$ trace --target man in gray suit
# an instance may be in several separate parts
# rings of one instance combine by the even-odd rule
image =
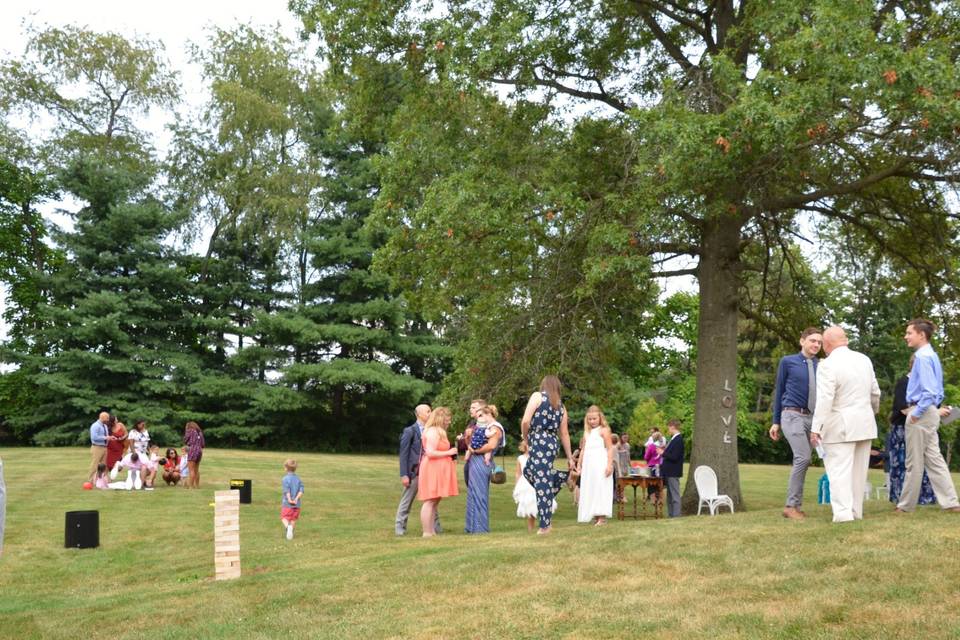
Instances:
[[[422,403],[415,408],[416,421],[405,429],[401,434],[399,453],[401,482],[403,486],[403,490],[396,515],[395,532],[397,536],[405,535],[409,513],[413,502],[417,494],[419,465],[422,452],[422,436],[423,428],[431,412],[431,406]],[[441,532],[438,517],[434,527],[436,534]]]

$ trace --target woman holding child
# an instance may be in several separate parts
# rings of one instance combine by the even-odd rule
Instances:
[[[175,485],[181,480],[180,469],[180,458],[174,448],[168,448],[162,461],[163,465],[162,479],[169,485]]]
[[[430,415],[423,430],[422,439],[422,456],[419,468],[418,489],[417,498],[423,502],[421,510],[421,521],[424,538],[435,535],[434,525],[439,502],[442,498],[458,495],[458,486],[454,461],[457,451],[456,447],[451,447],[446,432],[451,420],[451,411],[445,407],[437,407]]]
[[[467,492],[465,533],[489,533],[489,495],[491,475],[493,468],[492,457],[504,441],[505,436],[503,427],[496,419],[498,415],[497,407],[493,405],[483,405],[477,412],[476,423],[465,457],[465,475],[467,479]]]
[[[536,491],[539,522],[538,535],[550,534],[554,498],[566,481],[570,471],[576,471],[576,466],[572,458],[568,428],[568,417],[561,399],[561,383],[555,375],[548,375],[541,381],[540,390],[530,396],[521,422],[522,440],[530,451],[530,459],[524,468],[524,476]],[[554,462],[560,443],[563,447],[567,458],[569,472],[554,469]]]

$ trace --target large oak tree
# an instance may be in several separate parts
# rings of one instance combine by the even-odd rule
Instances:
[[[478,298],[507,296],[522,309],[541,302],[527,285],[542,271],[584,283],[599,272],[606,292],[638,275],[634,256],[649,256],[647,275],[694,274],[700,289],[696,413],[691,465],[708,464],[719,472],[721,490],[740,500],[737,460],[736,395],[738,320],[745,304],[740,295],[744,269],[752,255],[765,256],[819,220],[831,220],[869,240],[871,250],[890,251],[922,275],[927,287],[916,295],[937,295],[955,225],[943,188],[957,180],[957,134],[960,118],[957,60],[960,11],[954,2],[814,0],[791,1],[715,0],[524,1],[366,2],[358,0],[292,0],[308,31],[320,33],[333,68],[354,75],[373,61],[401,66],[417,87],[398,116],[393,146],[382,163],[388,180],[381,198],[381,220],[397,232],[380,261],[404,282],[470,304]],[[559,326],[582,332],[586,327],[562,320],[562,306],[580,312],[583,299],[607,305],[597,316],[620,313],[616,301],[583,294],[581,287],[552,311],[559,320],[511,332],[514,337],[546,332],[562,351],[570,339]],[[657,273],[657,265],[671,256],[687,256],[693,263]],[[507,87],[511,93],[497,106],[488,102],[492,87]],[[552,245],[587,237],[575,253]],[[475,276],[487,258],[502,266]],[[552,356],[540,365],[572,364]],[[494,146],[516,160],[484,152]],[[685,505],[696,499],[688,480]]]

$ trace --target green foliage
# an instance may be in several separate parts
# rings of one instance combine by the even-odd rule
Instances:
[[[631,416],[627,432],[634,446],[639,447],[647,440],[653,427],[657,427],[664,431],[666,420],[664,414],[656,400],[651,397],[643,400],[637,404]]]

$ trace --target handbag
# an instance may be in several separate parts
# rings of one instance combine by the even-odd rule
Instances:
[[[491,476],[491,482],[494,484],[505,484],[507,476],[503,464],[495,464]],[[504,462],[505,438],[505,431],[502,426],[500,426],[501,432],[503,435],[503,440],[500,444],[501,459],[501,463]]]

